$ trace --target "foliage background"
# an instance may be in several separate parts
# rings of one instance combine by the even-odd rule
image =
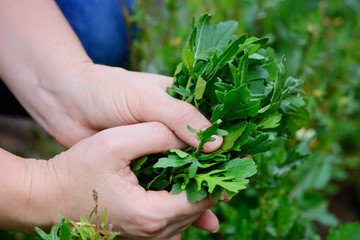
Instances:
[[[330,227],[346,222],[354,222],[360,219],[359,202],[359,179],[358,174],[360,166],[359,143],[357,136],[360,130],[359,111],[360,58],[360,2],[355,0],[316,0],[247,0],[201,1],[193,0],[181,1],[177,0],[159,1],[138,2],[138,10],[135,19],[141,29],[140,40],[135,45],[140,51],[140,64],[136,66],[139,70],[169,75],[171,76],[181,57],[181,51],[190,31],[192,17],[198,18],[204,11],[212,14],[214,22],[233,20],[239,21],[238,34],[247,33],[251,36],[270,38],[268,45],[275,49],[280,60],[282,54],[286,56],[290,75],[303,80],[312,119],[303,131],[299,132],[297,140],[305,140],[298,150],[303,153],[312,152],[306,159],[293,159],[292,165],[288,162],[287,167],[293,167],[291,171],[281,174],[275,173],[275,167],[285,166],[283,159],[284,150],[290,151],[291,146],[278,146],[267,156],[254,156],[258,163],[259,171],[250,188],[229,203],[221,204],[216,210],[223,223],[219,232],[210,236],[191,230],[184,234],[184,239],[200,239],[200,236],[215,239],[314,239],[325,238]],[[274,160],[264,162],[268,158]]]
[[[181,60],[181,50],[190,32],[192,17],[198,18],[204,11],[212,14],[214,22],[233,20],[239,21],[238,34],[247,33],[251,36],[270,38],[268,45],[274,48],[280,59],[283,54],[287,57],[289,75],[305,80],[304,87],[312,119],[290,144],[278,143],[272,152],[267,155],[254,156],[259,168],[258,176],[252,179],[249,189],[240,194],[230,202],[218,205],[214,210],[222,222],[220,231],[215,234],[204,233],[193,228],[184,233],[183,239],[326,239],[329,229],[342,223],[360,221],[360,153],[360,142],[358,138],[360,131],[360,106],[359,102],[360,68],[360,1],[356,0],[212,0],[205,1],[194,0],[137,1],[133,21],[137,26],[137,40],[133,42],[131,69],[172,76],[176,66]],[[1,231],[0,239],[35,239],[29,236]],[[296,157],[290,156],[291,151],[299,153]],[[296,147],[300,140],[304,142]]]

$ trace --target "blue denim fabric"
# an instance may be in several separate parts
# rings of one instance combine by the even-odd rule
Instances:
[[[131,29],[124,16],[123,11],[124,7],[129,12],[134,4],[134,0],[56,0],[59,7],[76,33],[89,56],[95,63],[103,64],[113,66],[125,66],[128,60],[129,52],[129,42],[131,38]]]

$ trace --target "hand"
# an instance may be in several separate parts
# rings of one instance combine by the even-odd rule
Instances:
[[[0,52],[0,76],[19,101],[35,120],[64,146],[70,147],[80,140],[106,128],[143,122],[159,121],[169,127],[182,140],[193,147],[197,147],[198,143],[196,135],[188,131],[187,125],[197,129],[203,129],[210,126],[210,122],[191,105],[171,97],[164,91],[172,82],[171,78],[158,75],[127,71],[123,69],[94,64],[84,50],[80,42],[54,1],[39,0],[35,2],[17,1],[0,1],[0,33],[1,37]],[[220,147],[223,138],[219,137],[217,141],[205,144],[205,151],[212,151]]]
[[[52,93],[56,102],[58,110],[50,114],[43,112],[44,116],[36,117],[39,119],[45,119],[50,127],[46,128],[59,142],[68,147],[74,144],[79,140],[89,136],[100,130],[116,126],[133,124],[143,122],[157,121],[161,122],[173,130],[178,137],[193,147],[197,147],[198,141],[196,135],[188,131],[187,125],[197,129],[205,129],[211,125],[209,121],[193,106],[185,102],[173,98],[166,93],[166,88],[172,85],[172,79],[168,77],[158,75],[128,71],[124,69],[104,66],[88,63],[83,66],[80,74],[69,82],[58,87],[58,91]],[[218,136],[217,141],[205,144],[205,151],[210,152],[216,150],[222,143],[222,138]]]
[[[185,191],[177,195],[162,191],[146,191],[139,185],[136,177],[129,167],[131,160],[141,156],[164,151],[170,148],[184,148],[184,143],[176,138],[172,131],[160,123],[153,122],[113,128],[105,130],[80,142],[67,151],[46,162],[42,172],[35,174],[36,180],[32,181],[33,189],[32,194],[33,198],[44,199],[43,203],[32,200],[28,202],[33,203],[37,202],[39,206],[29,206],[28,210],[40,208],[43,216],[52,216],[52,220],[47,222],[58,222],[60,218],[56,215],[55,208],[63,213],[68,219],[77,220],[81,214],[87,217],[94,207],[92,192],[95,188],[98,193],[99,213],[107,209],[109,222],[113,224],[113,229],[120,232],[123,239],[166,239],[180,233],[192,223],[203,230],[212,231],[218,229],[218,221],[215,215],[206,210],[215,204],[208,198],[196,203],[188,203]],[[28,219],[39,217],[39,213],[25,217]],[[46,183],[45,189],[37,186]],[[44,228],[46,223],[41,224]]]

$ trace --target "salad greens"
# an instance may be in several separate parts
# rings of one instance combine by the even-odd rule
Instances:
[[[301,87],[303,81],[287,76],[285,56],[278,64],[273,49],[263,47],[268,42],[266,38],[249,37],[245,34],[238,36],[236,32],[238,23],[234,21],[221,22],[217,24],[210,22],[211,16],[204,13],[196,23],[193,19],[192,30],[187,46],[183,47],[182,56],[183,61],[177,66],[172,87],[166,90],[170,95],[194,105],[199,111],[211,121],[212,125],[204,130],[198,130],[188,126],[189,131],[196,133],[200,142],[197,149],[189,148],[185,150],[171,149],[162,154],[151,155],[133,161],[132,168],[144,188],[154,190],[168,190],[175,194],[185,190],[189,201],[195,202],[205,198],[209,192],[215,201],[222,200],[226,197],[230,199],[249,184],[249,178],[257,172],[257,166],[249,156],[269,151],[274,141],[278,138],[286,138],[294,133],[307,123],[309,116],[305,102],[300,95],[304,93]],[[223,136],[224,142],[221,148],[211,154],[202,152],[205,143],[215,140],[214,135]]]

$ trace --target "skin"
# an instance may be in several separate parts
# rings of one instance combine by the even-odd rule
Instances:
[[[92,197],[92,190],[96,189],[98,193],[99,212],[107,209],[109,222],[113,223],[113,228],[121,233],[121,239],[178,239],[180,233],[194,222],[206,230],[213,231],[219,226],[217,220],[208,209],[214,205],[210,198],[194,203],[188,202],[184,191],[176,196],[165,191],[146,191],[138,185],[137,179],[129,167],[131,160],[141,156],[164,151],[170,148],[181,148],[185,145],[164,124],[153,122],[107,129],[81,141],[68,150],[49,160],[24,159],[13,155],[3,150],[0,151],[0,163],[2,167],[0,171],[1,176],[5,176],[1,183],[0,194],[7,198],[0,198],[0,225],[6,229],[32,233],[35,226],[47,229],[61,220],[54,209],[58,210],[70,219],[78,220],[80,214],[87,216],[92,211],[94,204]]]
[[[0,151],[0,195],[8,197],[0,199],[0,228],[33,233],[33,226],[48,228],[60,220],[55,211],[59,209],[68,219],[77,219],[80,213],[87,216],[93,207],[92,190],[99,189],[100,209],[108,208],[110,222],[114,224],[114,230],[119,230],[126,239],[168,239],[179,239],[179,233],[191,224],[207,231],[215,231],[218,227],[218,219],[208,209],[213,205],[209,199],[196,204],[188,203],[184,194],[172,195],[166,192],[145,192],[138,184],[128,165],[132,159],[150,153],[161,152],[173,147],[182,148],[188,145],[195,147],[199,144],[196,135],[187,130],[187,124],[196,129],[204,129],[210,126],[210,122],[194,107],[184,102],[172,98],[164,91],[172,82],[171,78],[158,75],[128,71],[124,69],[94,64],[87,55],[80,42],[55,3],[49,0],[16,1],[2,0],[0,6],[0,77],[34,119],[63,145],[70,149],[48,161],[19,158],[3,150]],[[218,136],[216,141],[206,144],[204,151],[210,152],[220,148],[223,139]]]

